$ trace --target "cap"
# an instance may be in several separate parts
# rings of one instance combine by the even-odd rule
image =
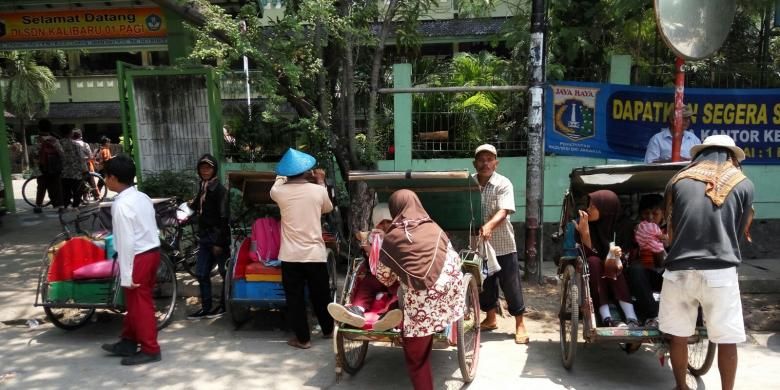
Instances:
[[[487,151],[491,153],[495,156],[497,157],[497,151],[495,147],[493,145],[489,144],[483,144],[476,148],[476,149],[474,153],[475,158],[480,152]]]
[[[276,167],[276,174],[282,176],[297,176],[313,168],[316,163],[316,159],[312,156],[306,153],[290,148],[283,156]]]
[[[740,162],[745,159],[745,154],[743,149],[737,146],[734,141],[730,136],[722,134],[715,134],[707,137],[702,144],[693,146],[690,151],[691,156],[695,158],[696,155],[707,148],[718,147],[729,149]]]

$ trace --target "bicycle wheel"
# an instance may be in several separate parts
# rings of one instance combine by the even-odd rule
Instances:
[[[107,189],[102,177],[98,174],[90,173],[85,180],[82,180],[80,186],[80,191],[83,204],[89,204],[101,201],[106,195]],[[98,189],[102,187],[102,191]]]
[[[234,279],[233,279],[235,260],[228,260],[227,271],[225,279],[223,292],[225,300],[225,307],[227,314],[231,319],[236,330],[239,328],[245,323],[251,319],[251,311],[249,306],[245,304],[241,304],[233,301],[234,290]]]
[[[457,321],[457,348],[460,371],[465,383],[471,383],[475,377],[477,368],[480,348],[480,325],[479,290],[477,282],[470,273],[465,273],[463,279],[464,287],[466,290],[464,316]]]
[[[336,255],[331,249],[327,249],[327,267],[329,279],[330,293],[330,298],[331,302],[338,302],[337,291],[338,289],[337,284],[337,280]]]
[[[103,177],[100,174],[92,172],[94,173],[90,173],[90,177],[94,183],[97,190],[97,196],[96,201],[101,202],[106,196],[108,190]]]
[[[343,332],[338,332],[336,340],[337,356],[341,363],[341,367],[350,375],[355,375],[362,367],[364,363],[368,348],[368,341],[352,340],[345,337]]]
[[[178,244],[179,253],[182,259],[183,266],[184,270],[192,276],[196,278],[196,267],[199,248],[198,238],[193,224],[187,224],[181,228],[181,233]],[[217,265],[215,264],[211,271],[211,276],[216,276],[218,269]]]
[[[175,309],[178,292],[177,280],[174,267],[167,255],[161,253],[160,261],[156,275],[156,281],[153,292],[153,298],[155,306],[155,314],[157,322],[157,330],[165,328],[171,322]]]
[[[693,344],[688,344],[688,370],[692,376],[699,377],[705,375],[712,366],[715,356],[717,345],[703,337],[699,337],[698,341]]]
[[[38,186],[37,177],[31,177],[25,181],[22,188],[22,196],[25,202],[32,207],[36,207],[35,203],[36,199]],[[45,207],[49,205],[51,201],[48,195],[48,191],[46,191],[43,201],[40,207]]]
[[[573,366],[576,352],[578,337],[579,313],[579,304],[580,300],[579,295],[580,285],[577,273],[572,265],[567,265],[562,276],[559,316],[560,330],[560,347],[562,364],[567,370]]]
[[[66,330],[75,330],[85,325],[95,312],[95,308],[64,308],[44,307],[44,310],[48,319],[57,327]]]

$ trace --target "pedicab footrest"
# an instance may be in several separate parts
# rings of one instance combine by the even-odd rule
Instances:
[[[631,329],[612,327],[601,327],[595,329],[596,335],[602,337],[624,337],[647,338],[660,338],[665,336],[664,333],[656,328],[635,329]],[[703,337],[707,338],[707,331],[705,327],[697,327],[695,336]]]
[[[598,336],[609,337],[626,337],[649,338],[654,338],[661,337],[662,333],[657,329],[652,328],[650,329],[631,329],[612,327],[603,327],[595,329],[595,331]]]

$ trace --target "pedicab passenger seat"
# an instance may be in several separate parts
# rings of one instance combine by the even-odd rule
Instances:
[[[283,308],[287,305],[281,281],[281,269],[277,267],[269,267],[250,258],[251,238],[242,238],[234,243],[237,248],[230,269],[231,273],[228,277],[229,292],[227,299],[233,313],[248,310],[250,306],[259,309]],[[226,174],[229,188],[239,190],[242,194],[242,202],[247,208],[262,207],[277,207],[269,195],[277,175],[273,172],[265,171],[260,172],[250,171],[228,171]],[[234,322],[239,322],[234,316]]]

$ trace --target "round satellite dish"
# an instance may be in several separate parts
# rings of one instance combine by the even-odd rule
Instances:
[[[669,48],[677,55],[687,60],[696,60],[706,58],[718,50],[727,37],[736,12],[736,0],[654,0],[656,19],[661,35]]]

